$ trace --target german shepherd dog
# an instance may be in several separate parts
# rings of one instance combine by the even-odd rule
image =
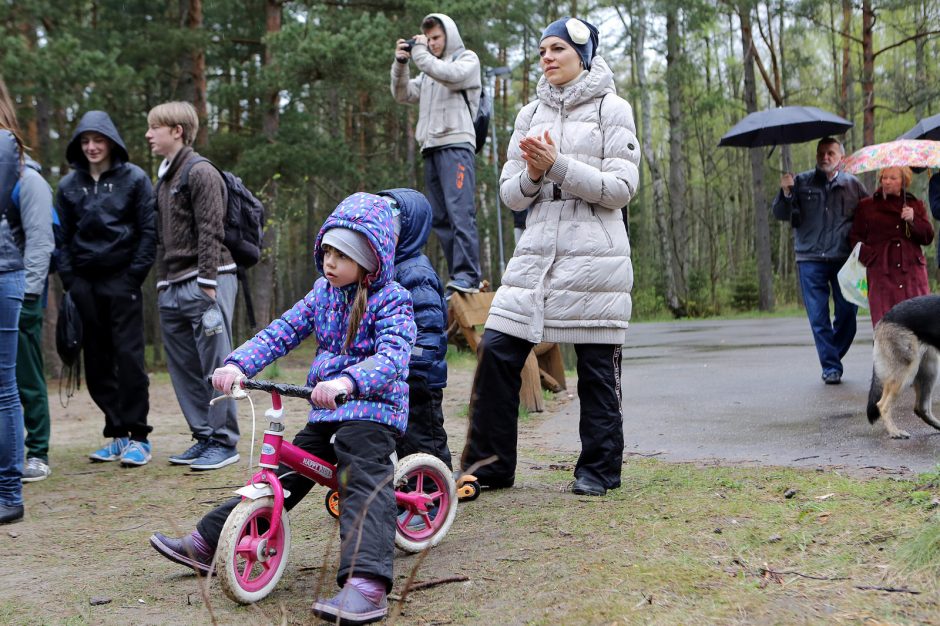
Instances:
[[[867,408],[868,421],[872,424],[882,416],[890,438],[903,439],[909,438],[910,434],[897,428],[893,420],[900,395],[907,386],[913,384],[916,395],[914,413],[930,425],[940,431],[940,422],[932,415],[931,404],[932,390],[938,374],[938,352],[940,348],[940,295],[927,295],[913,298],[899,303],[886,313],[874,330],[873,373]]]

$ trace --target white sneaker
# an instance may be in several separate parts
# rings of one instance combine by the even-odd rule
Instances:
[[[44,479],[51,475],[51,470],[48,464],[36,457],[29,457],[25,465],[22,477],[22,482],[36,482]]]

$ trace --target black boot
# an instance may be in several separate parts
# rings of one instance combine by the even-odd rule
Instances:
[[[12,505],[12,506],[0,504],[0,524],[14,523],[22,520],[24,516],[24,505]]]

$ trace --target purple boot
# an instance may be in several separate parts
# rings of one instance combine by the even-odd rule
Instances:
[[[386,617],[388,613],[387,596],[382,592],[379,602],[373,602],[364,595],[353,585],[347,582],[338,594],[332,598],[315,602],[311,609],[314,615],[328,622],[342,626],[357,626],[378,621]]]
[[[210,575],[214,573],[213,569],[214,552],[196,530],[180,538],[167,537],[161,533],[154,533],[150,538],[150,543],[155,550],[170,560],[191,568],[204,575]]]

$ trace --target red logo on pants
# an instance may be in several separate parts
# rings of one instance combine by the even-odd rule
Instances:
[[[465,168],[462,164],[458,164],[457,170],[456,181],[456,185],[457,189],[462,189],[465,175]]]

